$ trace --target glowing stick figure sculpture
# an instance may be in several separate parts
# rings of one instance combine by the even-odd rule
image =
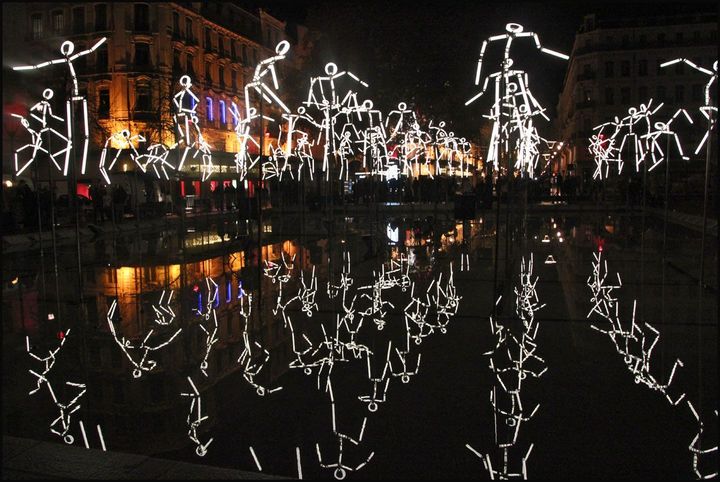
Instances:
[[[169,177],[166,168],[174,169],[171,163],[167,161],[169,154],[169,150],[165,145],[158,143],[149,145],[145,153],[140,156],[143,160],[143,163],[141,169],[146,173],[148,166],[152,167],[158,179],[162,179],[160,174],[161,170],[165,179],[169,181]]]
[[[666,383],[660,383],[651,372],[651,364],[653,351],[660,337],[659,333],[650,323],[643,323],[642,327],[635,322],[636,308],[636,301],[633,302],[632,318],[629,329],[623,327],[619,314],[619,302],[609,294],[612,290],[621,286],[620,280],[618,275],[618,285],[606,285],[607,269],[606,263],[601,265],[601,256],[598,252],[593,262],[593,273],[588,280],[588,284],[593,294],[591,300],[594,304],[587,317],[594,313],[598,314],[609,322],[610,326],[606,329],[591,325],[593,329],[607,335],[613,343],[617,352],[621,355],[626,366],[633,375],[635,383],[642,384],[655,391],[662,393],[671,405],[676,405],[685,397],[684,393],[674,398],[670,394],[668,390],[673,380],[676,369],[683,366],[682,360],[676,359]]]
[[[648,173],[658,166],[670,154],[664,151],[659,140],[663,137],[674,139],[677,150],[683,160],[689,160],[689,156],[685,156],[677,133],[671,130],[671,124],[681,112],[690,124],[694,124],[688,113],[683,109],[679,109],[667,123],[659,122],[654,123],[654,130],[642,136],[646,140],[647,146],[647,150],[645,156],[649,154],[652,159],[652,164],[648,169]]]
[[[41,357],[33,353],[29,338],[30,337],[26,337],[26,349],[28,354],[34,359],[44,364],[43,372],[39,373],[31,369],[28,371],[37,378],[36,383],[36,387],[29,392],[29,396],[35,394],[45,385],[50,393],[53,402],[59,411],[59,416],[50,423],[50,431],[62,438],[66,444],[72,444],[75,438],[69,433],[71,426],[71,415],[80,409],[79,399],[86,393],[86,384],[65,381],[67,389],[78,392],[69,402],[63,403],[59,401],[51,383],[47,377],[52,369],[56,361],[56,357],[64,345],[71,330],[69,329],[63,333],[59,345],[53,350],[49,350],[47,357]]]
[[[73,132],[72,124],[74,120],[71,114],[71,106],[75,103],[80,103],[82,111],[82,118],[83,122],[82,127],[83,140],[81,170],[81,174],[85,174],[87,156],[89,145],[89,126],[88,119],[87,98],[79,94],[77,78],[73,63],[78,58],[92,53],[107,40],[104,36],[90,48],[73,54],[75,47],[74,43],[70,41],[63,42],[60,48],[62,58],[46,61],[36,65],[20,66],[13,67],[13,70],[20,71],[26,70],[41,69],[51,65],[66,64],[68,67],[73,86],[71,96],[66,102],[66,117],[65,121],[68,125],[68,142],[72,145],[73,138],[77,136]],[[66,164],[62,174],[67,176],[68,163],[66,159]]]
[[[715,445],[708,448],[702,448],[702,438],[704,430],[704,424],[696,410],[690,401],[688,399],[687,404],[690,410],[697,422],[698,426],[698,431],[688,448],[692,454],[692,461],[693,471],[698,479],[712,479],[717,477],[718,472],[702,473],[699,466],[701,457],[711,453],[716,453],[718,449],[717,441]],[[715,410],[714,412],[716,419],[718,416],[718,410]],[[712,459],[717,463],[717,456]]]
[[[114,319],[118,301],[114,300],[107,314],[106,319],[111,333],[116,343],[128,359],[134,368],[133,373],[133,378],[140,378],[144,372],[149,372],[157,366],[157,361],[148,358],[149,354],[162,348],[170,344],[181,332],[183,328],[178,328],[171,336],[164,341],[158,344],[152,345],[148,343],[154,332],[154,329],[150,329],[138,346],[134,344],[123,336],[122,339],[119,338],[114,325]],[[139,360],[136,360],[130,352],[135,350],[141,354]]]
[[[342,114],[347,115],[351,112],[357,111],[357,109],[342,109],[353,104],[357,105],[357,94],[349,90],[341,100],[336,91],[336,82],[347,75],[364,87],[369,86],[350,71],[338,72],[338,66],[332,62],[325,65],[325,76],[312,77],[307,99],[303,102],[305,106],[315,108],[321,112],[322,116],[321,122],[313,121],[320,130],[317,143],[324,139],[323,169],[326,180],[329,180],[329,172],[328,165],[331,156],[337,156],[336,142],[337,138],[336,127],[337,117]]]
[[[182,143],[184,147],[180,162],[177,167],[178,172],[181,170],[187,158],[188,153],[194,149],[193,158],[196,158],[199,153],[202,153],[201,157],[202,165],[202,181],[204,182],[212,173],[212,155],[209,144],[205,140],[201,132],[196,111],[199,100],[195,94],[191,90],[192,82],[189,76],[185,75],[180,78],[179,82],[182,88],[172,99],[177,111],[174,115],[174,121],[179,139],[171,148],[176,148]]]
[[[248,117],[242,119],[234,102],[231,107],[231,113],[236,121],[235,133],[238,140],[239,149],[235,156],[236,171],[240,176],[240,180],[244,180],[247,176],[250,170],[256,165],[259,160],[259,155],[251,155],[249,146],[254,145],[259,154],[261,144],[251,135],[251,124],[260,117],[255,108],[248,109]],[[275,121],[271,118],[263,115],[263,119],[270,121]]]
[[[522,124],[531,116],[539,114],[544,116],[543,110],[529,92],[527,85],[527,77],[524,72],[510,69],[513,63],[510,57],[510,52],[513,41],[517,38],[532,38],[537,49],[544,53],[567,60],[568,56],[559,52],[543,47],[537,34],[533,32],[525,32],[522,25],[515,23],[507,23],[506,28],[506,33],[493,36],[484,41],[481,47],[475,78],[475,85],[481,85],[483,60],[488,46],[491,42],[504,41],[505,45],[501,67],[501,71],[494,73],[484,79],[482,91],[466,102],[466,106],[473,102],[485,93],[490,79],[495,79],[495,101],[490,119],[494,120],[488,157],[488,162],[493,162],[494,168],[498,170],[499,150],[502,139],[508,139],[508,123],[518,123],[513,130],[519,130],[521,140],[526,129],[533,128]],[[505,112],[505,105],[506,101],[511,101],[511,111],[508,116]],[[518,160],[521,166],[528,163],[527,159]],[[522,97],[522,103],[517,103],[516,96]],[[501,82],[508,86],[503,93]],[[507,116],[511,120],[504,120]]]
[[[130,157],[143,172],[145,172],[145,165],[140,162],[140,155],[134,145],[136,143],[145,142],[145,138],[141,135],[137,135],[131,136],[129,130],[122,130],[107,139],[101,152],[99,167],[100,172],[108,184],[112,184],[108,172],[113,168],[121,154],[123,149],[130,149]],[[107,160],[107,155],[113,141],[119,145],[116,153],[109,165],[110,166],[106,166]]]
[[[214,438],[210,438],[207,442],[202,443],[199,438],[198,430],[203,422],[208,419],[208,415],[203,415],[201,395],[191,378],[187,377],[190,387],[192,391],[187,393],[181,393],[182,396],[191,398],[191,403],[187,419],[187,423],[189,427],[188,436],[196,445],[196,454],[201,457],[207,455],[207,450]]]
[[[323,463],[319,444],[316,444],[316,449],[320,466],[326,469],[335,469],[333,473],[334,477],[338,480],[342,480],[346,477],[348,472],[357,471],[363,468],[374,456],[374,452],[371,452],[365,460],[356,466],[348,466],[343,461],[345,441],[358,447],[363,438],[367,419],[365,416],[357,439],[338,431],[336,423],[336,413],[334,396],[330,379],[329,378],[325,390],[329,392],[331,402],[332,422],[332,429],[337,441],[338,447],[338,457],[336,462],[332,463]]]
[[[276,45],[276,55],[262,61],[257,65],[251,82],[245,85],[245,94],[246,114],[248,118],[251,117],[250,111],[251,107],[250,100],[250,89],[254,90],[263,97],[264,100],[270,104],[274,102],[279,105],[286,114],[290,114],[290,109],[281,101],[277,94],[279,89],[275,64],[279,61],[285,59],[290,47],[290,43],[284,40]],[[269,73],[272,80],[273,89],[264,82],[264,77]]]
[[[202,321],[198,326],[205,334],[205,354],[200,366],[202,373],[207,377],[208,360],[213,347],[219,340],[217,337],[218,325],[215,307],[218,301],[219,291],[217,283],[210,277],[206,277],[207,295],[206,300],[205,310],[203,311],[200,306],[193,310],[200,316],[204,322],[210,322],[209,326],[205,326]]]
[[[30,119],[16,114],[10,114],[19,119],[23,127],[27,130],[31,137],[31,142],[17,149],[14,154],[15,168],[15,175],[19,177],[34,161],[40,152],[47,154],[57,169],[66,175],[69,164],[69,160],[72,144],[72,133],[70,123],[53,113],[49,100],[55,95],[51,89],[45,89],[43,93],[43,99],[30,108]],[[66,134],[61,133],[49,125],[52,120],[66,124]],[[57,141],[61,148],[53,152],[49,151],[53,139]],[[31,153],[24,162],[20,160],[27,149],[31,149]],[[64,157],[64,167],[60,166],[57,159],[58,155]],[[47,141],[43,141],[43,135],[51,136]],[[37,124],[36,128],[32,124]],[[43,147],[47,143],[47,148]]]
[[[716,104],[713,107],[711,98],[712,86],[717,80],[718,76],[718,61],[713,62],[712,70],[702,67],[687,59],[682,58],[678,58],[661,64],[661,68],[667,67],[681,62],[685,63],[695,70],[709,77],[704,90],[704,105],[699,109],[704,117],[708,120],[709,124],[707,131],[698,145],[694,153],[697,155],[708,140],[709,135],[713,128],[716,122],[718,108]]]

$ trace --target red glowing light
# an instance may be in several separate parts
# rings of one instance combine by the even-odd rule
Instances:
[[[60,340],[64,339],[65,335],[63,331],[59,331],[57,334],[57,338]]]
[[[199,289],[199,285],[195,284],[193,287],[193,291],[196,292],[198,292],[200,288]]]

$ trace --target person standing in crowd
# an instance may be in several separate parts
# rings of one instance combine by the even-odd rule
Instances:
[[[104,198],[106,190],[98,178],[90,187],[89,192],[93,206],[93,219],[95,224],[105,221]]]
[[[125,207],[127,200],[127,193],[122,185],[118,185],[114,188],[113,195],[113,207],[114,217],[117,223],[121,223],[123,219]]]

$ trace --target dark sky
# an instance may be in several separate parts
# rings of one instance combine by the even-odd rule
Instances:
[[[459,134],[476,138],[482,115],[488,112],[491,102],[490,96],[466,108],[463,103],[479,91],[474,85],[475,70],[480,47],[484,39],[504,32],[507,22],[517,23],[538,34],[543,46],[569,54],[577,31],[585,15],[594,11],[601,13],[625,12],[629,15],[643,15],[672,8],[677,9],[680,4],[662,5],[652,2],[631,3],[607,2],[592,4],[585,2],[491,2],[406,0],[392,1],[277,1],[257,3],[275,15],[290,22],[301,23],[322,33],[314,52],[314,71],[321,75],[323,65],[330,60],[336,62],[341,70],[351,70],[371,85],[366,94],[385,111],[403,101],[414,106],[429,118],[446,120]],[[529,72],[530,88],[543,106],[553,113],[567,65],[566,61],[540,53],[529,38],[513,43],[514,67]],[[489,49],[487,55],[487,73],[498,70],[499,61]],[[701,8],[707,12],[707,5],[685,2],[683,9]],[[499,56],[503,47],[498,41],[493,46]]]

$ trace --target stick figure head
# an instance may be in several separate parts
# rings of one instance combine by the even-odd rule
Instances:
[[[370,100],[365,100],[362,105],[365,109],[369,110],[373,108],[373,102]]]
[[[45,100],[49,100],[53,97],[54,93],[52,89],[45,89],[42,95]]]
[[[187,88],[191,87],[192,84],[191,81],[190,77],[187,75],[185,75],[180,78],[179,82],[182,87]]]
[[[288,41],[284,40],[277,44],[275,51],[276,50],[277,55],[284,55],[289,51],[290,47],[290,45]]]
[[[326,74],[329,75],[334,75],[337,73],[338,69],[336,64],[331,62],[327,64],[326,63],[325,70]]]
[[[61,53],[66,56],[70,56],[73,53],[74,49],[74,43],[71,41],[64,41],[60,48]]]
[[[404,102],[400,102],[398,105],[398,109],[402,111],[402,110],[406,110],[407,106],[408,105]]]
[[[523,30],[523,26],[519,24],[515,23],[508,23],[506,26],[506,31],[511,34],[517,34],[522,32]]]

